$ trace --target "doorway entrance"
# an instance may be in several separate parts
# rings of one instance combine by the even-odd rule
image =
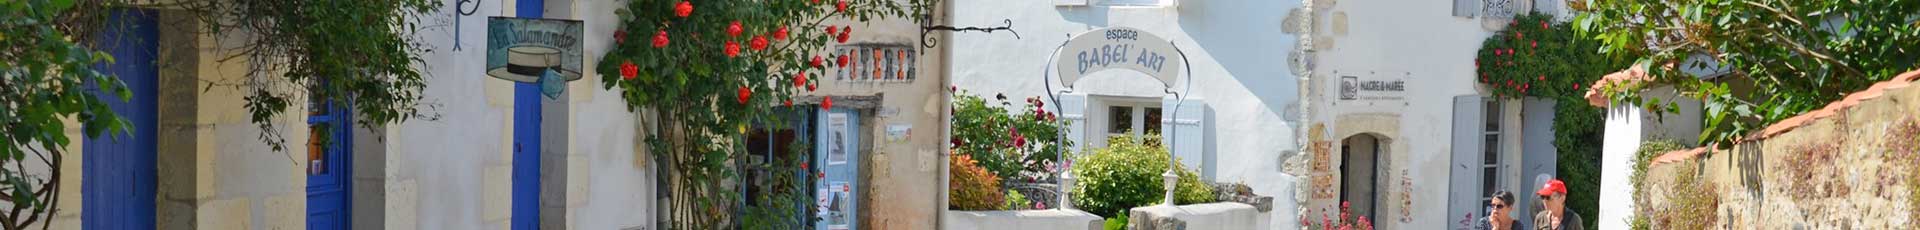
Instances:
[[[1345,138],[1342,142],[1342,157],[1340,169],[1342,177],[1341,192],[1341,200],[1350,203],[1350,212],[1357,217],[1365,217],[1369,219],[1378,219],[1374,214],[1376,203],[1376,187],[1378,179],[1378,163],[1384,150],[1381,138],[1371,134],[1358,134]]]
[[[109,16],[99,44],[118,61],[107,64],[96,65],[95,69],[117,76],[132,93],[130,99],[124,100],[109,93],[98,93],[99,97],[116,114],[131,123],[130,133],[105,133],[82,140],[82,229],[152,229],[156,226],[157,158],[157,66],[153,63],[157,56],[158,30],[157,11],[142,9],[114,9]]]

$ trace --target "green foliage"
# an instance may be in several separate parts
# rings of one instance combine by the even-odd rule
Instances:
[[[1112,217],[1127,212],[1129,208],[1149,205],[1160,204],[1164,191],[1162,173],[1166,172],[1171,159],[1165,147],[1160,145],[1159,135],[1148,135],[1141,141],[1125,135],[1110,137],[1107,147],[1092,150],[1092,154],[1077,159],[1071,170],[1078,180],[1070,192],[1073,204],[1077,207],[1093,214]],[[1176,164],[1179,178],[1176,184],[1175,204],[1207,203],[1215,201],[1211,187],[1202,182],[1195,172]]]
[[[1651,211],[1648,223],[1652,229],[1709,229],[1717,222],[1720,197],[1717,187],[1711,183],[1701,180],[1701,166],[1696,161],[1678,164],[1671,182],[1665,190],[1666,194],[1648,194],[1664,196],[1666,203],[1658,204],[1649,204]]]
[[[251,1],[205,0],[188,0],[165,3],[150,7],[179,9],[197,17],[202,28],[185,28],[222,36],[246,34],[233,39],[242,44],[229,59],[243,57],[249,62],[248,77],[238,82],[208,81],[208,87],[229,87],[245,92],[244,101],[252,123],[263,131],[258,138],[266,142],[276,151],[284,150],[285,144],[273,122],[292,105],[308,103],[300,100],[318,97],[326,101],[351,102],[357,123],[368,127],[417,119],[435,119],[418,109],[426,81],[417,65],[424,65],[420,55],[432,52],[419,36],[421,19],[436,12],[444,1],[434,0]]]
[[[1603,109],[1588,106],[1584,96],[1587,85],[1598,80],[1606,74],[1629,67],[1632,61],[1624,56],[1595,53],[1603,44],[1595,40],[1578,37],[1571,26],[1564,22],[1556,22],[1551,15],[1533,13],[1514,18],[1510,25],[1485,41],[1476,58],[1476,69],[1480,77],[1479,82],[1489,87],[1496,97],[1515,99],[1526,97],[1538,97],[1556,101],[1553,128],[1555,137],[1554,144],[1558,155],[1557,170],[1571,191],[1597,191],[1601,175],[1600,164],[1601,146],[1593,144],[1602,141],[1604,122]],[[1571,193],[1569,197],[1568,207],[1588,219],[1597,219],[1599,193]],[[1589,228],[1597,227],[1597,223],[1587,223]]]
[[[1632,187],[1633,206],[1636,212],[1628,221],[1630,229],[1651,229],[1652,203],[1646,198],[1650,198],[1644,188],[1644,180],[1648,167],[1653,159],[1666,152],[1684,149],[1683,145],[1671,140],[1657,140],[1643,143],[1632,158],[1633,170],[1630,175],[1629,182]]]
[[[1022,194],[1014,190],[1006,190],[1005,203],[1001,209],[1002,210],[1012,210],[1029,209],[1031,202]]]
[[[960,210],[993,210],[1007,205],[1003,200],[1005,196],[1002,191],[999,178],[976,164],[977,162],[968,155],[962,154],[952,154],[949,167],[950,174],[949,181],[949,209]]]
[[[1519,98],[1523,96],[1551,97],[1556,98],[1568,96],[1579,98],[1584,92],[1586,86],[1605,74],[1625,68],[1630,60],[1593,53],[1602,44],[1588,39],[1580,39],[1565,23],[1553,21],[1552,15],[1534,13],[1515,17],[1510,25],[1486,39],[1477,54],[1475,63],[1480,82],[1489,87],[1496,96],[1504,98]]]
[[[808,221],[812,217],[792,214],[799,210],[807,210],[814,200],[805,192],[813,186],[804,178],[812,174],[804,169],[799,171],[808,173],[777,173],[790,169],[776,166],[799,164],[805,161],[811,161],[806,152],[812,144],[804,141],[795,141],[788,149],[792,151],[784,157],[773,157],[776,162],[749,166],[767,171],[767,180],[750,186],[761,186],[767,189],[758,196],[748,198],[752,205],[745,208],[744,215],[740,216],[743,229],[766,230],[801,229],[813,228]]]
[[[0,229],[22,229],[49,218],[56,205],[61,174],[37,175],[29,172],[37,168],[58,173],[66,146],[75,141],[65,133],[69,127],[64,118],[79,122],[86,137],[97,137],[103,134],[119,137],[135,128],[107,106],[108,100],[128,100],[132,93],[118,78],[95,70],[93,65],[113,63],[113,57],[84,42],[92,39],[81,35],[102,29],[95,24],[68,22],[62,20],[83,18],[98,21],[104,17],[96,3],[90,4],[91,9],[78,8],[74,0],[0,0],[0,178],[0,196],[12,211],[0,213]]]
[[[1582,12],[1575,20],[1582,36],[1602,41],[1601,52],[1638,58],[1637,65],[1646,66],[1654,84],[1674,86],[1682,95],[1703,100],[1705,109],[1700,142],[1722,146],[1772,123],[1819,108],[1846,95],[1915,68],[1920,61],[1920,45],[1920,18],[1915,18],[1913,12],[1920,12],[1920,1],[1904,0],[1822,1],[1729,1],[1658,0],[1654,1],[1589,1],[1574,7]],[[1638,95],[1638,85],[1610,90],[1615,101],[1672,111],[1673,103],[1643,98]],[[1715,68],[1728,70],[1726,79],[1702,80],[1681,72],[1680,68]]]
[[[728,214],[742,197],[724,182],[740,178],[730,160],[740,158],[746,147],[739,144],[747,127],[755,123],[782,120],[777,109],[795,99],[795,95],[820,85],[809,79],[827,75],[829,65],[812,66],[815,56],[830,64],[838,58],[827,54],[828,46],[854,34],[854,24],[862,25],[883,18],[917,18],[931,12],[933,0],[835,0],[813,1],[706,0],[700,1],[666,0],[632,0],[614,11],[621,25],[614,30],[615,43],[596,66],[603,88],[617,90],[630,111],[650,110],[658,124],[643,137],[651,154],[669,171],[663,177],[684,182],[668,191],[672,209],[689,213],[717,213],[706,215],[675,215],[667,217],[668,229],[710,229],[729,228]],[[797,169],[799,162],[768,166],[780,170]],[[828,21],[851,21],[840,25],[822,23]],[[838,34],[829,34],[826,27],[833,27]],[[845,4],[844,10],[837,9],[836,4]]]
[[[1061,151],[1072,144],[1069,140],[1058,138],[1067,122],[1061,121],[1052,112],[1044,110],[1044,101],[1039,98],[1028,98],[1020,111],[1025,113],[1009,111],[1011,104],[1003,95],[996,95],[997,103],[988,103],[986,99],[969,94],[965,91],[956,91],[953,96],[952,133],[952,145],[960,152],[970,154],[990,171],[1004,178],[1017,181],[1024,179],[1044,179],[1053,175],[1055,164]]]
[[[1103,224],[1103,230],[1127,230],[1129,222],[1129,212],[1122,212],[1113,217],[1106,218]]]

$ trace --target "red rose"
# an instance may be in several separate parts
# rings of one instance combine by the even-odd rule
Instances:
[[[848,56],[846,55],[842,55],[840,56],[839,56],[837,61],[837,65],[844,68],[846,66],[847,66],[849,61],[850,61]]]
[[[724,52],[726,56],[731,57],[737,57],[740,51],[740,46],[736,42],[732,41],[727,41],[724,46]]]
[[[773,37],[774,35],[774,39],[779,40],[784,40],[788,37],[789,33],[789,29],[785,27],[781,27],[775,31]]]
[[[817,84],[811,84],[806,86],[808,91],[810,92],[813,91],[817,88]]]
[[[1524,39],[1524,34],[1517,31],[1515,33],[1515,38],[1518,39]]]
[[[822,106],[825,109],[831,109],[833,104],[832,100],[830,96],[826,96],[828,97],[823,97]]]
[[[617,44],[623,44],[627,34],[625,30],[617,30],[613,35],[615,39]]]
[[[637,75],[638,67],[629,60],[622,63],[619,70],[622,77],[626,80],[630,80],[634,79]]]
[[[1026,142],[1024,136],[1015,136],[1014,143],[1015,147],[1023,147]]]
[[[692,12],[694,8],[690,2],[686,1],[683,1],[675,5],[674,12],[677,17],[685,18],[689,16]]]
[[[791,107],[792,105],[792,100],[789,99],[784,101],[784,106]],[[804,170],[804,167],[803,168]]]
[[[820,0],[812,0],[810,1],[814,4],[816,4],[820,3]]]
[[[750,40],[749,45],[752,50],[759,51],[765,50],[769,43],[767,39],[763,36],[756,36]]]
[[[822,57],[816,55],[812,57],[810,61],[810,65],[814,67],[822,67],[823,63],[823,61]]]
[[[1537,41],[1530,41],[1530,46],[1536,48],[1537,48]]]
[[[838,33],[837,31],[838,31],[836,27],[831,25],[828,25],[826,29],[828,35],[831,36]]]
[[[751,89],[745,86],[738,87],[738,101],[742,104],[746,104],[749,100],[751,96]]]
[[[660,48],[664,47],[670,43],[670,40],[667,34],[664,30],[660,30],[655,35],[652,40],[652,46],[656,48]]]
[[[1537,78],[1537,80],[1544,81],[1544,75],[1539,75]]]
[[[849,38],[849,34],[851,30],[850,26],[847,30],[842,30],[840,34],[837,36],[836,40],[840,43],[846,43]]]
[[[740,22],[736,20],[731,22],[730,24],[726,29],[726,33],[731,37],[735,37],[739,36],[739,34],[743,32],[743,29]]]
[[[1541,21],[1540,24],[1542,29],[1548,29],[1549,25],[1546,21]]]
[[[808,166],[809,165],[805,162],[800,162],[800,169],[805,170],[807,170]]]
[[[836,12],[842,12],[846,10],[848,6],[848,4],[846,0],[838,0],[836,4]]]
[[[800,87],[804,87],[807,83],[808,79],[806,75],[806,72],[802,71],[804,72],[799,72],[794,78],[794,87],[798,88]]]

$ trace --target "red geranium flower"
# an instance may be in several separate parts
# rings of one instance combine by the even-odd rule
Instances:
[[[737,57],[740,51],[740,46],[736,42],[732,41],[727,41],[724,46],[724,52],[726,56],[731,57]]]
[[[682,1],[675,6],[674,12],[677,17],[685,18],[689,16],[692,12],[694,8],[689,1]]]
[[[769,43],[767,39],[763,36],[756,36],[750,40],[749,45],[752,50],[759,51],[765,50]]]
[[[664,30],[660,30],[655,35],[652,40],[652,47],[659,48],[664,47],[670,43],[670,40],[667,34]]]
[[[638,70],[636,65],[629,60],[622,63],[619,70],[621,75],[623,79],[630,80],[634,79],[637,75]]]
[[[749,100],[752,94],[751,89],[745,86],[738,87],[738,101],[742,104],[746,104]]]
[[[800,87],[804,87],[807,83],[808,79],[806,75],[806,72],[802,71],[795,75],[794,80],[794,85],[796,88]]]
[[[730,24],[726,29],[726,33],[731,37],[735,37],[739,36],[739,34],[743,32],[743,28],[740,22],[736,20],[731,22]]]

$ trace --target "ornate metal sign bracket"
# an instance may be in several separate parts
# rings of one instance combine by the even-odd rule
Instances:
[[[939,31],[955,31],[959,32],[976,31],[990,33],[1003,30],[1013,34],[1016,39],[1020,39],[1019,34],[1012,29],[1013,24],[1010,19],[1002,19],[1006,26],[992,27],[956,27],[948,25],[932,25],[930,20],[922,20],[921,43],[924,48],[934,48],[939,42],[937,38],[929,36],[932,32]]]

